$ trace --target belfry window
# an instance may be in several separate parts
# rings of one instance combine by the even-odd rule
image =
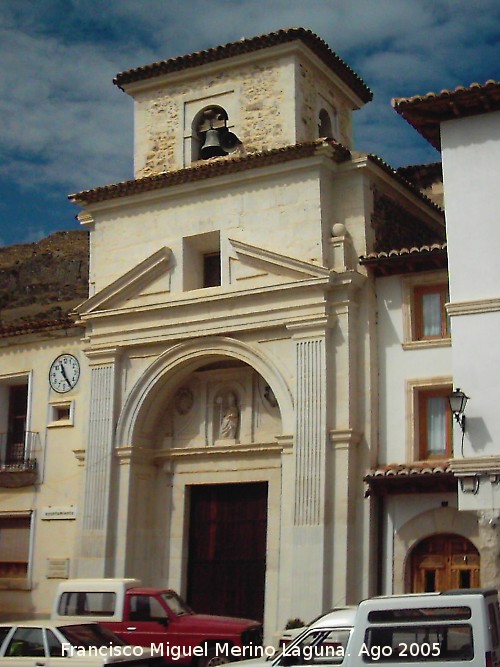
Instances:
[[[331,137],[333,136],[331,119],[329,114],[325,109],[321,109],[319,113],[319,123],[318,127],[319,137]]]
[[[216,105],[211,105],[201,110],[194,118],[192,132],[193,139],[192,144],[192,160],[204,160],[216,157],[222,157],[234,152],[241,143],[237,136],[229,130],[229,120],[227,112],[221,107]]]

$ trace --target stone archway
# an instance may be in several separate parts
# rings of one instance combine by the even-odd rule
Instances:
[[[231,339],[221,337],[195,340],[175,345],[154,360],[131,388],[122,408],[116,435],[116,453],[120,457],[118,510],[117,561],[116,576],[137,576],[150,585],[170,585],[183,595],[191,595],[189,579],[196,576],[195,562],[191,557],[197,548],[191,503],[197,500],[192,489],[213,490],[216,494],[231,487],[267,489],[261,505],[259,565],[259,585],[268,599],[276,597],[277,579],[274,569],[279,550],[283,473],[290,476],[292,469],[290,465],[283,465],[282,456],[289,464],[294,423],[294,409],[291,392],[282,371],[260,350]],[[238,415],[236,429],[225,436],[220,429],[220,417],[234,397]],[[218,495],[210,506],[227,518],[229,511]],[[224,535],[228,524],[221,520],[213,529]],[[212,564],[216,570],[223,556],[216,552]],[[236,600],[243,610],[248,605],[248,600]],[[273,421],[277,428],[268,428]],[[236,606],[233,613],[242,613]]]
[[[478,523],[475,513],[464,512],[452,507],[439,507],[420,514],[407,521],[394,535],[393,566],[393,593],[398,594],[410,592],[412,588],[410,558],[413,548],[422,540],[433,535],[452,533],[468,539],[479,550],[478,535]]]
[[[142,375],[132,389],[126,399],[118,421],[115,443],[117,447],[130,447],[140,442],[140,434],[145,417],[156,396],[165,391],[168,386],[173,387],[179,385],[181,381],[201,365],[211,360],[235,359],[246,364],[262,376],[269,385],[280,409],[283,434],[291,434],[294,430],[294,409],[291,391],[283,375],[274,362],[261,352],[233,339],[221,338],[198,339],[176,345],[158,357]]]

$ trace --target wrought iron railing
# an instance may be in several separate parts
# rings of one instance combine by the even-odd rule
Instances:
[[[36,457],[35,455],[39,438],[39,432],[25,431],[22,436],[14,438],[10,433],[0,433],[0,471],[17,471],[36,470]]]

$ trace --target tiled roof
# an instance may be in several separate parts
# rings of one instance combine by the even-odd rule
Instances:
[[[416,270],[417,267],[423,270],[445,268],[447,267],[447,242],[415,247],[395,249],[386,252],[373,252],[359,258],[360,264],[370,267],[378,275],[393,275],[405,272],[405,268],[409,270]]]
[[[443,182],[442,167],[442,162],[433,162],[433,163],[414,165],[408,165],[397,168],[397,173],[410,182],[419,188],[429,188],[434,182]]]
[[[403,464],[393,463],[370,470],[364,479],[367,480],[376,477],[406,476],[413,475],[430,475],[447,473],[451,473],[450,464],[449,460],[427,461],[415,462],[407,464]]]
[[[10,325],[4,326],[0,325],[0,338],[4,338],[12,336],[17,336],[26,334],[47,332],[67,329],[76,327],[75,320],[76,319],[69,316],[64,318],[55,320],[47,320],[27,322],[20,322]]]
[[[288,161],[312,156],[318,151],[326,146],[333,148],[332,160],[340,163],[350,158],[350,151],[341,144],[333,140],[318,139],[314,141],[240,156],[231,156],[215,158],[197,163],[191,167],[165,172],[159,174],[100,187],[70,195],[69,199],[82,205],[133,195],[164,188],[245,171],[250,169],[268,166]]]
[[[250,38],[244,38],[238,41],[158,62],[119,73],[115,76],[114,83],[122,89],[126,84],[192,68],[271,47],[298,40],[302,41],[307,46],[343,81],[356,93],[363,102],[369,102],[372,98],[372,92],[358,75],[335,53],[328,46],[324,41],[311,31],[303,28],[289,28]]]
[[[444,493],[456,490],[457,480],[450,468],[450,460],[436,461],[438,460],[401,464],[393,463],[370,470],[364,478],[369,487],[366,496],[372,493],[382,495],[386,494],[429,493]]]
[[[392,100],[392,105],[398,113],[437,149],[441,150],[440,139],[440,123],[444,121],[469,116],[500,110],[500,81],[490,80],[483,84],[474,83],[467,87],[460,86],[453,90],[444,90],[439,93],[429,93],[422,96],[418,95],[407,98],[396,98]]]
[[[423,199],[442,215],[443,215],[443,225],[444,223],[444,217],[443,210],[431,199],[421,192],[419,188],[411,179],[407,178],[405,174],[400,171],[400,169],[396,170],[394,169],[381,158],[373,154],[369,154],[368,158],[380,167],[385,171],[393,176],[407,187],[409,186],[419,197]]]
[[[319,138],[313,141],[242,155],[231,155],[198,162],[191,167],[165,172],[159,174],[98,187],[69,195],[69,199],[77,204],[85,205],[122,197],[222,176],[311,156],[326,146],[333,148],[332,159],[338,163],[346,161],[352,156],[346,147],[332,139]],[[369,154],[367,158],[400,182],[442,215],[442,209],[423,193],[410,181],[405,178],[376,155]]]

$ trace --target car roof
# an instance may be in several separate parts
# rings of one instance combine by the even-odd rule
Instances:
[[[10,621],[4,621],[0,622],[0,627],[10,627],[14,626],[29,627],[46,627],[51,628],[55,627],[72,626],[91,625],[95,626],[99,624],[95,622],[88,622],[62,621],[51,619],[33,619],[21,620],[18,619]]]
[[[354,621],[356,614],[357,606],[349,606],[351,607],[340,608],[326,614],[316,621],[311,624],[309,628],[334,627],[350,627],[354,625]]]

